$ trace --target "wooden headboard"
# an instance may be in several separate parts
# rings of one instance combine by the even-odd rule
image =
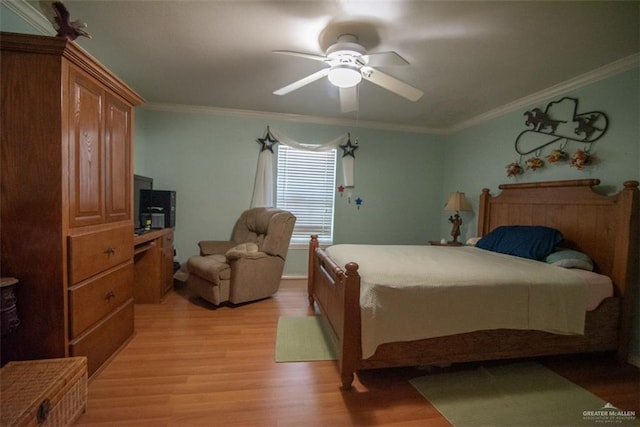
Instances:
[[[593,187],[601,184],[599,179],[574,180],[507,184],[499,185],[501,192],[498,196],[491,196],[488,188],[483,189],[480,199],[478,226],[478,232],[481,237],[500,225],[540,225],[552,227],[562,232],[568,246],[586,253],[594,260],[597,272],[609,276],[614,283],[617,295],[622,296],[628,284],[634,284],[637,279],[638,247],[638,204],[639,194],[637,181],[626,181],[622,190],[614,196],[605,196],[594,191]]]

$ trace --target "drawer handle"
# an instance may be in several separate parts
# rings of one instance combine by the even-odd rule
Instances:
[[[103,252],[106,254],[111,255],[115,254],[116,250],[114,247],[109,247]]]
[[[105,298],[108,302],[109,301],[113,298],[115,298],[115,293],[113,291],[109,291],[106,295]]]

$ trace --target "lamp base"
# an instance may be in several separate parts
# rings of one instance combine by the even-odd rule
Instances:
[[[460,234],[460,227],[462,223],[462,220],[457,211],[456,214],[452,216],[449,217],[449,221],[453,224],[451,235],[454,239],[449,243],[451,243],[455,245],[461,245],[461,243],[459,243],[457,239]]]

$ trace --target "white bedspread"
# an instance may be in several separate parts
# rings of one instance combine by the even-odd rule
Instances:
[[[472,247],[373,245],[345,245],[327,247],[326,253],[342,266],[351,261],[358,263],[361,280],[362,358],[373,356],[378,345],[383,343],[414,340],[489,329],[531,329],[563,334],[583,334],[586,306],[586,282],[578,276],[560,267],[522,258],[500,254]]]

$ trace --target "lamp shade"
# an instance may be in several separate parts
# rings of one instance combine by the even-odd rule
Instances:
[[[464,192],[452,192],[445,206],[445,211],[470,211],[472,210],[471,206],[467,200]]]
[[[329,72],[328,77],[329,81],[334,85],[341,88],[346,88],[354,86],[360,82],[362,78],[362,76],[358,68],[348,64],[337,64],[332,67]]]

